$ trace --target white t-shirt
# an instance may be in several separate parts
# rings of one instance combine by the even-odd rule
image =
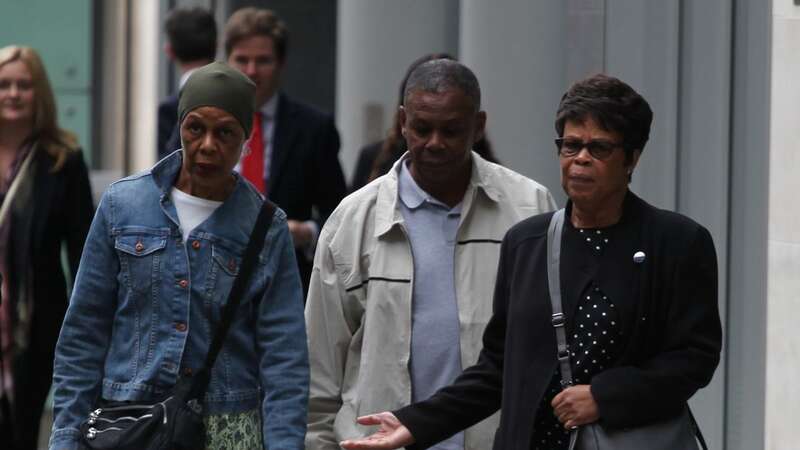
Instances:
[[[175,204],[184,242],[187,241],[189,233],[200,224],[206,220],[223,202],[219,201],[214,201],[190,195],[173,187],[170,194],[170,198]]]

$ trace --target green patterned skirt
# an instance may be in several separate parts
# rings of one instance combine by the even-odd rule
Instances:
[[[262,441],[260,411],[256,409],[240,413],[212,415],[205,417],[206,433],[206,450],[255,450],[263,448]]]

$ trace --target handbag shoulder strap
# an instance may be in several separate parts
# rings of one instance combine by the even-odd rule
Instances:
[[[554,213],[551,219],[547,235],[547,268],[549,292],[552,310],[551,322],[555,330],[557,347],[557,356],[560,368],[562,389],[573,384],[569,351],[567,342],[565,326],[566,322],[563,310],[561,297],[560,266],[561,241],[564,221],[565,209],[560,209]]]
[[[243,259],[240,265],[240,269],[234,281],[221,315],[221,319],[217,326],[203,367],[197,375],[193,388],[194,394],[201,399],[206,392],[210,378],[210,374],[218,355],[221,350],[236,312],[247,287],[259,255],[263,248],[266,236],[271,226],[276,207],[273,203],[265,199],[259,212],[258,217],[250,235],[249,241],[244,253]]]

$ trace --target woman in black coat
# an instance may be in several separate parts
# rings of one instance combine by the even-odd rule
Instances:
[[[612,77],[596,75],[573,85],[562,98],[556,118],[557,144],[563,187],[569,198],[561,242],[561,292],[573,385],[562,389],[547,276],[547,233],[553,213],[527,219],[509,230],[502,245],[494,302],[494,314],[484,334],[484,346],[478,362],[429,400],[394,411],[358,418],[361,425],[380,425],[379,431],[366,439],[341,443],[347,449],[426,448],[502,408],[501,423],[495,438],[494,449],[567,449],[571,429],[596,422],[610,429],[632,428],[672,419],[685,413],[687,400],[710,381],[719,362],[722,336],[717,301],[717,269],[715,249],[709,231],[687,217],[653,207],[629,191],[628,184],[649,135],[652,113],[646,101],[628,85]]]
[[[10,448],[25,450],[37,448],[39,423],[52,378],[54,348],[68,304],[68,284],[74,279],[83,246],[94,211],[87,169],[75,137],[57,126],[54,96],[38,53],[28,47],[10,46],[0,49],[0,208],[0,272],[3,277],[0,319],[0,429]],[[69,275],[62,268],[62,246],[66,251]]]

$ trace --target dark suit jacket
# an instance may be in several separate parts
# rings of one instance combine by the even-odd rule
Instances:
[[[92,197],[87,170],[81,152],[71,152],[61,170],[52,174],[53,158],[40,147],[32,161],[30,169],[33,176],[23,181],[12,204],[7,255],[8,281],[11,298],[2,301],[31,301],[33,308],[28,350],[17,357],[14,372],[18,426],[26,433],[38,426],[42,408],[51,383],[55,345],[68,304],[67,286],[74,281],[83,247],[94,212]],[[65,244],[69,273],[67,278],[62,268],[62,244]]]
[[[346,194],[346,185],[338,157],[340,144],[339,137],[332,117],[302,103],[293,100],[284,94],[280,94],[277,111],[269,176],[267,182],[267,196],[285,211],[289,219],[301,221],[314,220],[318,223],[320,229],[329,216]],[[303,254],[298,252],[298,265],[306,293],[313,263]]]
[[[622,328],[630,338],[629,345],[615,366],[595,376],[591,383],[592,393],[598,405],[601,422],[612,427],[631,427],[678,415],[690,397],[709,382],[719,361],[722,337],[717,301],[717,275],[716,256],[711,236],[706,229],[684,216],[655,208],[629,193],[625,201],[623,216],[619,224],[624,239],[606,248],[615,263],[604,265],[599,274],[588,273],[586,262],[574,257],[578,245],[586,245],[578,239],[562,239],[561,273],[564,311],[569,335],[581,288],[597,275],[609,297],[629,300],[619,305],[621,317],[628,317]],[[546,235],[552,212],[525,220],[511,229],[503,241],[496,285],[493,316],[485,331],[484,346],[477,364],[465,370],[452,385],[443,389],[428,400],[396,411],[397,418],[409,428],[416,440],[415,448],[425,448],[477,422],[502,407],[501,423],[495,438],[494,449],[529,449],[536,409],[556,368],[556,348],[546,274]],[[640,250],[647,254],[644,264],[633,264],[632,255]]]
[[[158,109],[157,138],[157,150],[158,160],[180,148],[180,144],[177,125],[178,119],[178,96],[173,94],[159,104]]]

